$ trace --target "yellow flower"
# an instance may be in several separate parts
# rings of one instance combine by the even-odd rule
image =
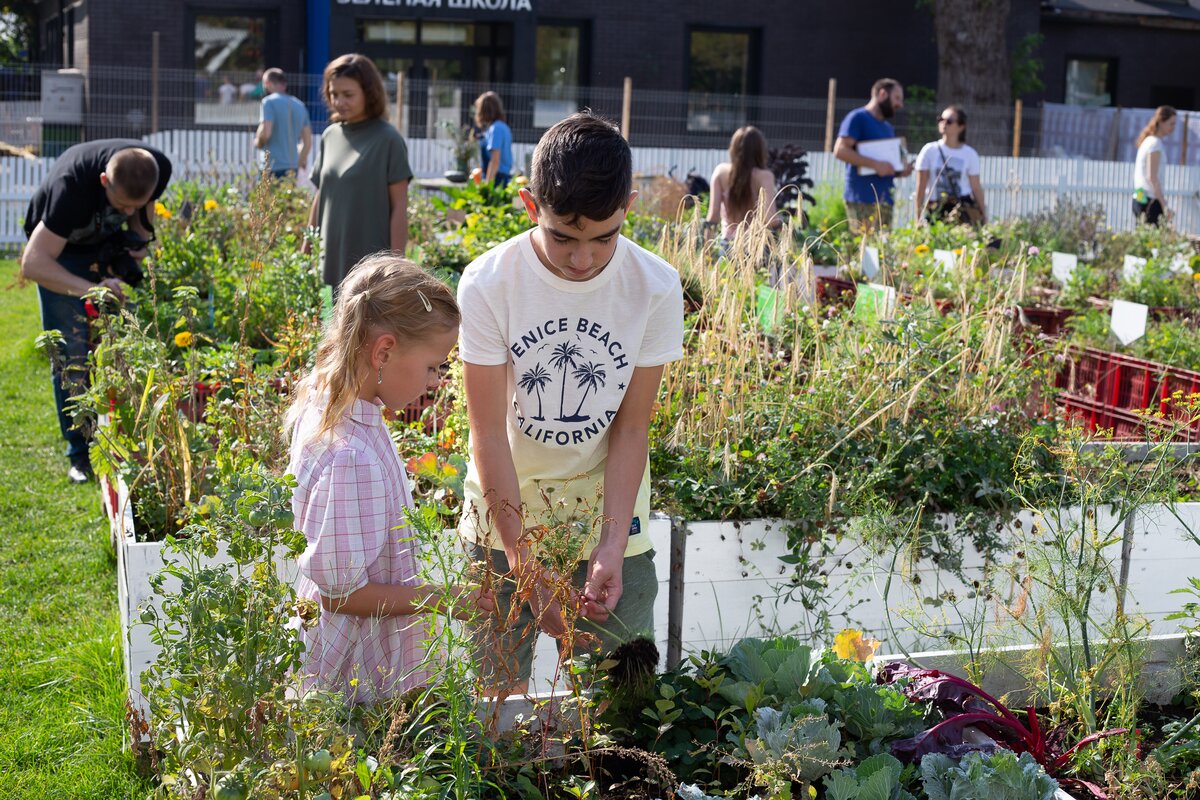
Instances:
[[[957,256],[962,254],[964,249],[960,247],[953,250],[953,254]]]
[[[171,219],[173,215],[171,211],[160,201],[156,201],[155,206],[155,211],[156,215],[164,219]]]
[[[922,244],[916,246],[915,251],[918,254],[924,254],[929,253],[931,248],[928,245]]]
[[[189,347],[193,341],[193,335],[187,331],[181,331],[174,336],[174,341],[175,345],[181,348]]]
[[[261,261],[255,260],[251,260],[249,263],[250,268],[254,270],[259,271],[265,268],[265,263]]]
[[[205,200],[204,207],[205,211],[210,211],[218,209],[219,205],[216,200],[210,198]]]
[[[861,631],[854,629],[845,629],[836,635],[833,648],[834,652],[839,658],[864,662],[869,661],[874,655],[880,645],[880,641],[873,639],[864,639]]]
[[[1193,274],[1193,279],[1197,281],[1200,281],[1200,272],[1198,272]]]

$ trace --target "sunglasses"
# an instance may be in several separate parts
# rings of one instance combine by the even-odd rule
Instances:
[[[938,120],[939,123],[954,124],[959,124],[955,117],[939,117]]]

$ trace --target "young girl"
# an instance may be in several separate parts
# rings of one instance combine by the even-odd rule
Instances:
[[[510,180],[513,163],[512,144],[512,133],[505,120],[505,112],[499,95],[492,90],[479,95],[475,103],[475,122],[482,131],[480,142],[481,174],[482,181],[493,183],[498,187],[507,186]]]
[[[297,477],[292,510],[309,544],[299,560],[298,594],[318,602],[322,611],[316,626],[304,631],[306,684],[343,691],[352,702],[375,701],[406,690],[429,678],[421,668],[427,627],[419,614],[436,609],[444,590],[417,581],[417,548],[406,526],[405,511],[412,503],[402,463],[381,417],[381,405],[398,410],[439,383],[439,370],[457,339],[460,314],[451,290],[411,262],[386,252],[366,257],[348,275],[318,350],[313,371],[300,383],[286,423],[291,436],[289,472]],[[491,596],[456,587],[456,614],[493,608]]]
[[[1165,193],[1162,188],[1162,169],[1164,162],[1164,140],[1171,136],[1176,126],[1176,110],[1170,106],[1159,106],[1148,123],[1138,136],[1137,142],[1138,148],[1135,161],[1133,211],[1136,221],[1158,226],[1162,216],[1167,213]]]
[[[984,194],[980,179],[980,158],[976,150],[966,143],[967,115],[962,106],[952,105],[942,111],[937,121],[942,137],[937,140],[926,144],[919,153],[916,163],[917,183],[914,210],[916,224],[941,220],[959,223],[984,224],[987,216]]]
[[[782,218],[775,212],[773,203],[776,191],[774,174],[768,169],[769,155],[766,139],[755,126],[745,126],[734,132],[729,145],[729,161],[720,164],[715,168],[710,181],[711,198],[707,220],[710,225],[721,224],[722,238],[725,242],[732,242],[742,224],[759,210],[760,199],[765,195],[764,213],[770,213],[769,226],[775,228],[782,224]]]

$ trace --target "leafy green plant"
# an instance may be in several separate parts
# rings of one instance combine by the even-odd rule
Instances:
[[[835,768],[846,755],[841,748],[840,724],[828,720],[825,701],[814,699],[792,707],[787,713],[765,705],[755,710],[753,733],[735,738],[738,748],[734,754],[747,758],[751,766],[750,782],[758,786],[766,786],[769,797],[789,800],[792,796],[792,783],[797,782],[806,787]]]
[[[896,759],[885,752],[864,759],[852,767],[843,768],[824,778],[826,800],[916,800],[905,788],[903,776],[906,768]]]
[[[998,800],[1053,800],[1059,786],[1027,752],[1018,756],[1010,751],[1001,749],[987,755],[977,752],[969,753],[959,762],[942,753],[931,753],[922,759],[920,768],[924,790],[930,800],[954,800],[958,798],[994,798]]]

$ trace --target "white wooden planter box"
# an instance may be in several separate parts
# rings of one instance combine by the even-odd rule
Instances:
[[[162,570],[165,544],[161,542],[138,542],[134,528],[133,514],[127,487],[121,480],[113,492],[108,491],[106,484],[102,484],[106,509],[109,513],[117,555],[118,593],[124,667],[130,702],[148,718],[149,709],[141,690],[141,675],[157,657],[161,648],[150,639],[151,627],[141,622],[141,610],[151,605],[160,608],[160,597],[151,590],[150,578]],[[277,557],[276,566],[284,580],[294,581],[297,575],[295,560]],[[167,591],[178,590],[178,581],[173,578],[163,584]],[[230,563],[224,552],[218,552],[212,563]],[[109,508],[112,498],[116,501],[115,508]]]

